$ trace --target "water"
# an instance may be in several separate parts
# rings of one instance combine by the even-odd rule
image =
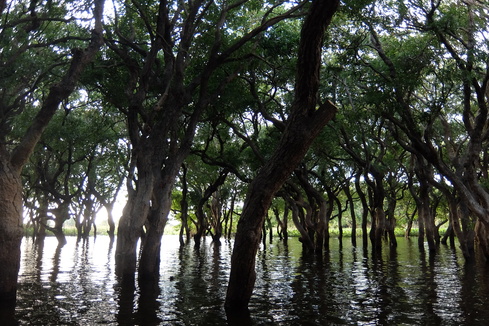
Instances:
[[[347,238],[341,247],[337,239],[331,239],[329,254],[304,256],[299,242],[293,237],[287,246],[277,241],[261,249],[257,257],[257,283],[250,305],[250,318],[236,318],[241,324],[262,325],[489,325],[489,267],[487,263],[478,261],[466,263],[459,250],[442,246],[436,256],[420,253],[416,242],[399,238],[397,251],[385,248],[380,256],[374,256],[360,247],[352,248]],[[22,258],[19,282],[17,316],[21,325],[233,325],[237,323],[235,318],[228,321],[223,306],[230,268],[231,242],[225,242],[218,248],[207,239],[198,251],[192,245],[180,248],[178,238],[174,236],[164,236],[162,245],[161,278],[154,296],[139,296],[139,291],[120,287],[114,275],[114,251],[107,236],[77,243],[75,238],[68,238],[68,244],[59,250],[55,238],[46,238],[43,248],[34,245],[30,239],[24,239],[22,246]]]

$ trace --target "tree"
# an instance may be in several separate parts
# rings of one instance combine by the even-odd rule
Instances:
[[[280,188],[303,158],[312,142],[322,129],[333,117],[336,112],[336,108],[331,102],[327,101],[318,105],[317,96],[319,85],[319,73],[321,62],[321,50],[325,31],[338,7],[340,1],[317,1],[312,3],[302,29],[298,58],[297,77],[295,87],[295,94],[286,126],[279,144],[271,157],[261,169],[250,184],[240,220],[239,220],[231,264],[231,271],[225,304],[228,309],[233,310],[246,308],[251,297],[256,276],[254,269],[261,231],[268,210],[275,194]]]
[[[486,229],[489,222],[488,218],[489,196],[484,184],[485,180],[484,166],[482,162],[487,144],[487,90],[489,82],[489,74],[487,68],[487,49],[485,45],[486,9],[483,4],[471,1],[464,2],[463,6],[454,6],[452,2],[433,1],[429,3],[413,3],[411,8],[399,12],[399,21],[406,21],[412,29],[397,41],[392,40],[370,27],[372,47],[380,60],[380,65],[369,64],[373,71],[386,80],[389,86],[385,90],[394,101],[384,107],[383,115],[395,126],[392,130],[395,134],[402,133],[410,141],[402,145],[417,157],[417,161],[422,167],[424,159],[450,182],[470,212],[465,221],[463,215],[461,222],[466,230],[458,233],[462,243],[469,241],[475,223],[478,234],[477,238],[483,252],[489,257],[489,244]],[[456,220],[452,218],[452,229],[460,230]],[[423,203],[423,212],[417,212],[427,216],[427,203]],[[430,220],[428,233],[432,234],[435,227]],[[470,217],[475,217],[478,222],[472,223]],[[469,254],[469,250],[464,250],[464,254]],[[450,191],[444,194],[451,197]],[[428,179],[425,172],[423,178]],[[398,51],[402,48],[408,51]]]
[[[119,85],[118,97],[105,93],[107,99],[126,114],[129,138],[132,146],[131,162],[128,183],[128,199],[119,223],[116,253],[116,273],[129,280],[134,279],[136,268],[137,254],[136,249],[143,226],[146,232],[140,257],[138,275],[140,282],[158,280],[161,240],[171,206],[171,194],[179,171],[185,159],[189,155],[197,127],[205,110],[216,101],[228,84],[234,80],[241,69],[243,60],[252,59],[252,45],[256,37],[278,22],[300,13],[303,4],[289,8],[281,2],[264,6],[259,2],[243,1],[223,5],[210,1],[160,1],[141,4],[136,2],[119,7],[124,15],[115,14],[113,34],[106,41],[111,51],[107,55],[106,66],[114,64],[121,68],[107,81],[114,86],[121,77],[128,81],[126,85]],[[236,25],[242,26],[243,20],[247,21],[249,29],[237,32],[230,28]]]
[[[22,195],[21,172],[23,167],[27,162],[44,130],[60,104],[72,93],[85,66],[92,61],[103,43],[102,32],[102,18],[104,1],[96,0],[94,6],[94,23],[91,35],[84,35],[78,45],[86,46],[84,50],[72,45],[71,54],[51,52],[54,45],[63,43],[71,38],[57,34],[46,42],[41,38],[40,27],[47,27],[51,23],[63,26],[67,21],[65,17],[55,16],[56,11],[54,6],[49,7],[36,6],[36,2],[32,2],[27,12],[22,3],[10,3],[5,13],[4,2],[0,6],[2,17],[0,39],[2,50],[0,57],[2,80],[0,110],[0,241],[2,245],[0,249],[0,303],[2,320],[9,320],[13,315],[16,299],[17,277],[20,264],[20,246],[22,234]],[[26,131],[20,139],[11,138],[12,119],[26,107],[31,107],[38,112]],[[29,64],[30,60],[45,53],[47,59],[58,57],[71,59],[62,63],[59,77],[49,76],[59,64],[55,61],[45,62],[37,61],[34,67]],[[33,67],[35,71],[21,71]]]

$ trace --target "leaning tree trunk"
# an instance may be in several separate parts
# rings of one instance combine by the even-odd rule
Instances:
[[[319,86],[319,75],[321,60],[321,55],[324,33],[339,5],[339,1],[335,0],[313,2],[302,29],[298,60],[298,73],[295,90],[295,98],[287,124],[279,144],[269,161],[263,166],[250,184],[244,205],[242,215],[239,221],[231,262],[231,270],[225,305],[227,309],[234,310],[246,309],[250,300],[256,278],[255,265],[256,255],[259,245],[262,226],[273,197],[303,158],[311,144],[323,128],[335,115],[337,108],[329,101],[316,108],[317,93]]]

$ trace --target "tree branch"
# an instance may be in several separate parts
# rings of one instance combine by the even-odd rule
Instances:
[[[60,82],[57,83],[51,87],[49,93],[40,110],[18,146],[14,149],[10,160],[13,167],[19,172],[27,161],[32,153],[44,130],[53,116],[62,101],[67,99],[74,90],[80,76],[87,64],[93,60],[103,43],[103,32],[102,21],[104,4],[104,0],[96,0],[94,11],[95,27],[92,31],[92,35],[90,43],[86,49],[83,50],[73,49],[73,57],[70,67]]]

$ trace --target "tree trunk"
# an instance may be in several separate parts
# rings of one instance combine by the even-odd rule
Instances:
[[[262,226],[273,197],[303,158],[312,142],[324,127],[334,116],[337,108],[328,101],[318,108],[316,107],[322,44],[324,33],[339,5],[339,1],[316,1],[311,4],[311,9],[304,23],[301,34],[301,41],[298,60],[298,75],[295,90],[295,100],[291,108],[291,113],[280,142],[269,161],[263,166],[250,184],[245,201],[241,218],[238,223],[238,227],[231,262],[231,270],[225,305],[228,310],[246,310],[253,290],[256,277],[255,268],[256,255],[259,245]]]
[[[425,234],[425,227],[426,211],[423,206],[423,204],[421,204],[418,208],[418,246],[420,250],[423,250],[424,246]]]
[[[489,259],[489,229],[487,225],[483,223],[480,219],[478,219],[475,226],[475,239],[477,242],[486,260]]]
[[[357,243],[356,242],[356,229],[357,227],[355,210],[353,197],[352,197],[350,189],[350,182],[348,179],[343,190],[347,198],[347,205],[349,205],[351,220],[351,237],[352,247],[356,247]]]
[[[415,215],[416,215],[417,211],[417,206],[412,213],[410,213],[406,211],[406,216],[407,224],[405,232],[405,237],[407,240],[410,236],[411,231]]]
[[[306,250],[314,251],[314,245],[312,240],[309,235],[309,234],[305,228],[304,228],[299,219],[299,210],[298,206],[292,198],[289,198],[289,203],[292,213],[292,219],[294,224],[300,235],[299,241],[303,244],[303,251],[305,247]]]
[[[137,191],[128,188],[128,199],[119,222],[115,258],[115,274],[124,279],[133,280],[135,276],[137,253],[136,251],[141,232],[148,215],[150,202],[152,197],[153,183],[153,176],[149,170],[151,165],[149,161],[149,156],[141,155],[138,172],[138,184]]]
[[[54,223],[55,221],[54,227],[45,227],[54,234],[58,241],[58,246],[63,247],[67,242],[65,234],[64,236],[63,226],[64,222],[70,218],[69,211],[69,202],[61,202],[57,208],[50,210],[54,217]],[[77,228],[78,230],[78,225]]]
[[[263,167],[250,185],[240,221],[239,220],[231,262],[231,271],[226,300],[226,307],[232,309],[247,308],[254,286],[256,276],[255,269],[255,258],[259,245],[263,222],[274,195],[283,184],[287,178],[304,156],[312,141],[327,122],[332,118],[335,111],[331,104],[328,114],[324,111],[318,111],[322,117],[312,117],[311,121],[304,120],[300,121],[297,130],[291,122],[288,129],[284,133],[281,143],[270,161]],[[310,124],[310,129],[304,126]]]
[[[444,245],[447,245],[448,240],[450,240],[450,246],[454,247],[454,233],[453,228],[451,223],[450,222],[448,226],[448,227],[445,233],[441,239],[440,243]],[[450,221],[450,219],[449,218],[449,223]]]
[[[315,249],[317,253],[322,253],[324,248],[328,248],[328,245],[325,244],[327,240],[329,243],[329,235],[327,234],[328,230],[328,223],[329,221],[327,217],[327,212],[328,208],[325,200],[323,200],[319,203],[318,220],[316,235],[316,240]]]
[[[225,235],[227,239],[230,239],[231,237],[233,225],[233,222],[234,208],[237,195],[237,192],[234,192],[232,197],[228,216],[226,220],[226,225],[227,233],[225,230]]]
[[[144,282],[153,283],[159,279],[160,254],[161,250],[161,241],[165,226],[168,219],[166,213],[166,217],[161,217],[163,211],[167,209],[162,209],[153,212],[149,217],[151,226],[149,227],[144,241],[140,259],[138,273],[139,283]]]
[[[428,248],[432,253],[436,250],[434,213],[431,208],[431,200],[430,196],[431,190],[431,185],[429,184],[429,180],[433,179],[433,173],[431,165],[427,164],[423,158],[415,155],[414,169],[418,177],[419,185],[419,196],[415,199],[418,206],[419,233],[418,244],[420,248],[424,248],[424,243],[425,237],[428,244]]]
[[[462,228],[462,233],[464,234],[465,242],[468,252],[472,255],[474,254],[475,244],[475,223],[472,219],[471,212],[465,200],[461,200],[459,203],[459,209],[458,213],[460,224]]]
[[[397,240],[395,234],[395,224],[396,226],[395,210],[397,203],[397,199],[395,198],[396,194],[394,189],[392,188],[395,186],[390,186],[389,191],[388,202],[386,214],[387,219],[386,220],[386,231],[388,235],[389,239],[389,242],[391,247],[397,247]]]
[[[329,241],[329,236],[327,235],[329,219],[328,216],[328,209],[332,209],[332,205],[328,205],[322,193],[316,189],[313,185],[311,185],[307,178],[307,170],[295,171],[295,173],[301,185],[307,195],[309,202],[312,207],[313,215],[314,217],[310,226],[308,225],[313,232],[310,233],[310,238],[314,243],[314,251],[317,253],[322,253],[324,248],[329,247],[325,243],[325,238]],[[329,199],[337,199],[332,190],[328,189],[327,191]],[[341,209],[339,209],[340,240],[341,242]]]
[[[211,233],[212,237],[212,241],[216,244],[220,244],[220,238],[222,237],[223,229],[222,223],[223,221],[222,214],[223,216],[220,194],[218,189],[212,195],[210,203],[210,224],[212,231]]]
[[[172,192],[178,172],[183,162],[184,155],[177,155],[165,161],[165,168],[161,171],[157,168],[154,173],[160,172],[159,177],[155,183],[152,193],[152,203],[147,221],[147,235],[142,246],[141,255],[138,272],[139,282],[140,288],[144,282],[158,283],[159,275],[160,256],[161,246],[161,241],[171,208],[172,202]]]
[[[111,204],[104,205],[107,212],[107,222],[109,227],[108,234],[111,241],[111,242],[114,240],[115,236],[115,224],[113,216],[113,203],[109,203]]]
[[[1,152],[0,159],[0,260],[0,299],[0,320],[7,321],[13,320],[16,301],[17,279],[20,263],[20,246],[23,234],[22,219],[22,189],[20,176],[10,165],[6,159],[8,156]]]
[[[204,212],[203,209],[204,204],[207,203],[212,194],[216,192],[221,185],[224,184],[226,178],[229,172],[225,169],[224,169],[216,180],[206,188],[203,195],[198,204],[196,212],[197,216],[197,231],[195,235],[194,234],[195,247],[198,248],[200,247],[201,238],[202,238],[207,230],[209,224]],[[222,233],[221,230],[217,232]]]
[[[425,221],[426,238],[428,243],[428,247],[431,252],[437,251],[436,250],[437,246],[437,242],[436,238],[437,230],[435,225],[433,211],[432,211],[430,206],[427,204],[426,210]]]
[[[288,239],[288,208],[285,204],[284,206],[284,209],[282,227],[282,231],[283,239],[284,243],[287,243]]]
[[[467,244],[466,234],[462,230],[460,224],[460,219],[459,204],[454,196],[450,195],[447,191],[447,196],[449,207],[449,216],[450,224],[455,234],[459,241],[462,252],[465,259],[470,259],[472,253]]]
[[[200,248],[201,240],[201,239],[204,235],[207,229],[207,219],[205,215],[205,213],[203,209],[204,204],[207,202],[207,198],[202,198],[200,199],[195,211],[197,221],[196,226],[196,232],[193,237],[194,239],[194,247],[196,248]]]
[[[382,239],[385,232],[386,226],[385,228],[386,223],[385,212],[383,208],[381,207],[376,207],[374,210],[375,227],[373,227],[373,238],[374,242],[372,244],[374,249],[380,250],[382,246]]]
[[[48,201],[46,197],[45,196],[41,196],[40,202],[39,204],[39,208],[37,212],[36,231],[35,240],[36,238],[36,243],[43,242],[45,238],[46,234],[46,226],[48,218]]]
[[[371,166],[371,173],[374,174],[374,180],[370,180],[365,173],[365,179],[368,185],[369,185],[371,206],[371,215],[372,221],[370,233],[370,237],[372,245],[373,250],[381,251],[382,247],[382,240],[385,233],[386,227],[386,221],[385,212],[383,207],[385,196],[383,181],[383,174],[379,173]]]
[[[362,236],[362,244],[364,249],[368,247],[368,234],[367,223],[368,215],[369,211],[366,197],[362,189],[361,190],[360,182],[361,172],[357,172],[355,176],[355,188],[361,202],[362,206],[362,216],[361,220]]]
[[[183,246],[184,244],[189,242],[190,238],[190,230],[188,224],[188,205],[187,198],[188,194],[187,179],[187,168],[185,164],[182,164],[182,174],[180,178],[181,180],[182,194],[182,198],[180,202],[181,212],[180,216],[181,218],[181,227],[180,231],[179,236],[180,245]],[[186,235],[186,241],[184,240],[183,235],[184,231]]]

